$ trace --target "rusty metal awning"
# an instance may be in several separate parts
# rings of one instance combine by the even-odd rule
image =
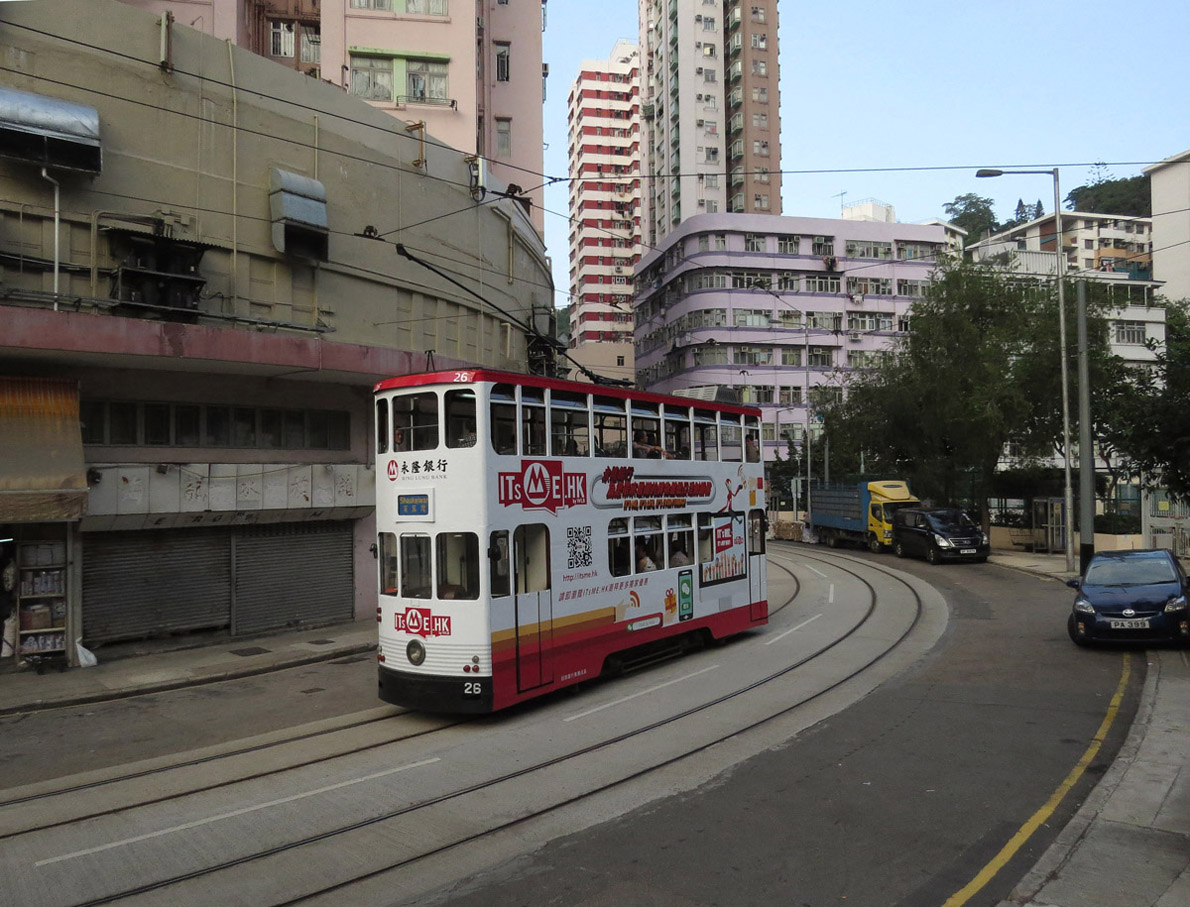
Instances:
[[[0,377],[0,522],[40,522],[76,520],[85,514],[88,491],[82,445],[77,382],[55,379]]]

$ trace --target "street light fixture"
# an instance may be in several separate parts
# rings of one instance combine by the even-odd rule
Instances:
[[[1059,334],[1061,362],[1061,384],[1064,460],[1064,504],[1066,525],[1064,529],[1066,572],[1074,573],[1073,518],[1073,497],[1071,469],[1070,423],[1066,326],[1064,301],[1064,280],[1065,262],[1064,258],[1059,168],[1049,169],[1014,169],[1010,170],[994,169],[979,169],[975,174],[977,178],[992,178],[1007,175],[1048,175],[1052,177],[1054,189],[1054,207],[1056,242],[1056,276],[1059,319]],[[1088,531],[1084,526],[1084,533]]]

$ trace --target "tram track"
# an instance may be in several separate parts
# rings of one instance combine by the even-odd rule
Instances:
[[[858,564],[903,585],[913,604],[912,616],[899,634],[876,653],[841,676],[797,699],[765,713],[672,753],[540,807],[530,807],[521,814],[485,823],[403,856],[337,880],[272,902],[278,905],[304,903],[323,898],[335,898],[351,888],[475,842],[520,827],[662,771],[726,742],[785,717],[853,680],[901,646],[921,620],[923,604],[920,594],[903,576],[866,561],[859,562],[841,555],[821,555],[790,546],[770,546],[770,566],[791,576],[795,589],[769,614],[774,616],[796,602],[804,588],[789,565],[792,555],[830,567],[854,578],[867,590],[868,600],[862,613],[845,632],[778,669],[713,698],[641,726],[510,771],[353,822],[346,823],[253,852],[81,902],[90,906],[130,899],[157,904],[156,896],[167,895],[171,903],[186,903],[187,882],[210,883],[215,875],[259,870],[276,862],[299,860],[301,851],[371,831],[393,833],[386,825],[411,821],[433,827],[435,811],[467,813],[466,804],[523,779],[545,778],[560,768],[597,754],[611,754],[629,744],[736,701],[779,680],[844,645],[869,624],[880,602],[876,589],[856,568]],[[265,871],[270,878],[286,877],[274,867]]]

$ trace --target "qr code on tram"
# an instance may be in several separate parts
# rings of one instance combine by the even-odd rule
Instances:
[[[567,529],[568,561],[568,569],[592,566],[592,552],[591,543],[592,527],[572,527]]]

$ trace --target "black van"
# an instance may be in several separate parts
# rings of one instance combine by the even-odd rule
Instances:
[[[915,556],[922,557],[932,564],[955,560],[986,562],[990,550],[989,541],[980,528],[962,511],[952,508],[901,508],[894,513],[892,523],[892,541],[895,554],[899,557]]]

